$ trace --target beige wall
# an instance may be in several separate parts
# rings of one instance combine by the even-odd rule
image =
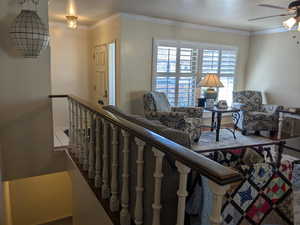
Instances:
[[[85,179],[72,161],[68,159],[67,163],[72,185],[72,195],[73,209],[72,213],[73,217],[73,225],[113,225],[113,224],[109,217],[106,213],[104,209],[87,183]]]
[[[64,155],[59,153],[53,153],[52,147],[53,143],[51,110],[50,103],[48,96],[50,93],[50,53],[49,48],[43,52],[39,58],[35,59],[26,59],[19,56],[13,49],[9,34],[9,28],[13,20],[19,12],[19,6],[16,1],[4,0],[0,0],[0,66],[1,70],[0,75],[0,142],[2,146],[3,160],[3,173],[4,179],[13,179],[50,173],[64,169]],[[40,1],[39,8],[39,14],[47,25],[48,5],[47,1]]]
[[[88,56],[88,32],[87,28],[69,29],[64,23],[50,23],[51,47],[51,81],[52,83],[51,94],[73,94],[84,99],[89,100],[89,90],[90,82],[88,70],[88,64],[89,60]],[[53,114],[55,126],[66,127],[68,126],[67,122],[68,118],[68,107],[66,99],[55,99],[53,105]]]
[[[28,178],[15,180],[9,182],[10,202],[12,209],[12,217],[13,225],[33,225],[42,224],[51,221],[71,216],[72,214],[72,194],[71,181],[67,172],[61,172],[52,174]]]
[[[121,25],[120,19],[118,16],[114,16],[101,22],[94,27],[89,30],[89,50],[90,52],[89,71],[91,79],[91,83],[90,90],[91,100],[95,103],[99,100],[95,98],[96,94],[95,92],[96,90],[95,86],[97,81],[92,59],[94,47],[100,45],[107,44],[116,41],[116,104],[120,106],[120,96],[122,92],[120,82],[120,35],[121,29],[120,25]]]
[[[237,46],[239,49],[239,60],[237,66],[236,89],[244,89],[244,77],[247,58],[248,54],[249,36],[229,33],[214,32],[197,29],[193,29],[181,27],[175,25],[154,23],[147,21],[140,21],[126,17],[122,17],[121,58],[121,88],[122,92],[121,99],[121,107],[127,111],[141,114],[143,113],[142,98],[143,92],[151,90],[151,78],[152,56],[152,42],[153,38],[158,39],[163,39],[192,41],[225,45]]]
[[[281,105],[300,107],[300,87],[299,89],[300,81],[299,63],[300,55],[300,50],[296,40],[292,38],[293,34],[290,32],[285,32],[283,33],[270,34],[251,36],[249,58],[247,69],[246,84],[246,89],[258,90],[265,92],[268,103],[283,104]]]

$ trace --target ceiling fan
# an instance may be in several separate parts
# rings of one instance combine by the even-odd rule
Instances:
[[[285,10],[286,12],[286,13],[275,15],[268,16],[250,19],[248,20],[251,21],[256,21],[270,18],[279,17],[293,16],[287,20],[283,22],[283,26],[288,29],[291,30],[298,22],[298,31],[300,31],[300,0],[297,0],[290,3],[287,8],[279,6],[267,4],[258,4],[258,6],[262,7],[266,7],[276,9]]]

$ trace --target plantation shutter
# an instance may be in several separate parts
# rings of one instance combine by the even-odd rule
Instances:
[[[153,67],[153,90],[166,93],[170,103],[173,106],[195,106],[196,92],[198,97],[206,88],[197,87],[196,82],[207,74],[211,73],[219,75],[221,80],[225,87],[219,89],[219,99],[226,99],[230,105],[231,104],[232,98],[232,93],[233,89],[237,56],[237,50],[228,48],[216,47],[203,44],[203,46],[210,46],[208,47],[201,47],[201,43],[198,44],[178,41],[157,41],[154,46]]]

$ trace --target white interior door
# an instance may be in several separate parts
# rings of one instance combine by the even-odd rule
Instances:
[[[109,105],[116,105],[116,46],[115,42],[111,42],[113,43],[108,44],[108,87]]]
[[[95,78],[94,91],[94,102],[101,107],[108,104],[109,101],[108,96],[108,55],[107,46],[105,45],[99,45],[101,46],[96,46],[94,49],[94,69],[95,73],[94,74]]]

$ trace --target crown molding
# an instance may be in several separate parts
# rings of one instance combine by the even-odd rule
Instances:
[[[191,23],[182,22],[174,20],[167,19],[163,19],[159,18],[127,13],[115,13],[110,16],[103,19],[92,25],[79,25],[78,28],[83,29],[93,29],[104,24],[108,23],[113,20],[121,17],[131,19],[133,20],[144,21],[158,24],[173,25],[184,28],[196,29],[209,31],[214,32],[230,33],[235,34],[246,36],[262,35],[288,32],[291,31],[284,28],[285,27],[280,27],[269,29],[262,30],[258,31],[246,31],[238,29],[223,28],[221,27],[214,26],[202,25]],[[58,24],[67,26],[65,23],[61,22],[50,22],[49,25],[58,25]],[[297,29],[295,27],[292,31]]]
[[[55,21],[51,22],[49,22],[49,27],[52,26],[58,26],[64,28],[68,28],[67,23],[66,22],[58,21],[53,22]],[[76,29],[71,29],[69,28],[71,30],[81,29],[85,30],[89,29],[89,26],[85,25],[78,25]]]
[[[142,21],[150,22],[158,24],[175,25],[179,27],[195,29],[210,31],[215,32],[232,33],[241,35],[250,36],[250,32],[248,31],[241,30],[237,29],[230,29],[213,26],[201,25],[190,23],[181,22],[173,20],[165,19],[158,18],[140,15],[124,13],[116,13],[100,21],[93,25],[89,26],[89,29],[93,29],[101,25],[109,22],[114,19],[121,17],[135,20]]]
[[[210,31],[215,32],[231,33],[236,34],[248,36],[250,36],[250,32],[242,30],[236,29],[225,28],[214,26],[201,25],[192,23],[181,22],[174,20],[164,19],[134,14],[120,13],[120,16],[126,18],[142,21],[152,22],[153,23],[160,24],[175,25],[179,27],[195,29]]]
[[[289,30],[283,27],[279,27],[275,28],[269,29],[264,30],[251,32],[251,35],[263,35],[268,34],[283,33],[287,32],[296,31],[297,29],[297,27],[292,28],[294,29]]]
[[[97,27],[107,23],[111,21],[112,20],[116,19],[116,18],[120,17],[120,13],[116,13],[114,14],[113,14],[110,16],[103,19],[92,25],[91,25],[87,28],[92,29],[93,29]]]

